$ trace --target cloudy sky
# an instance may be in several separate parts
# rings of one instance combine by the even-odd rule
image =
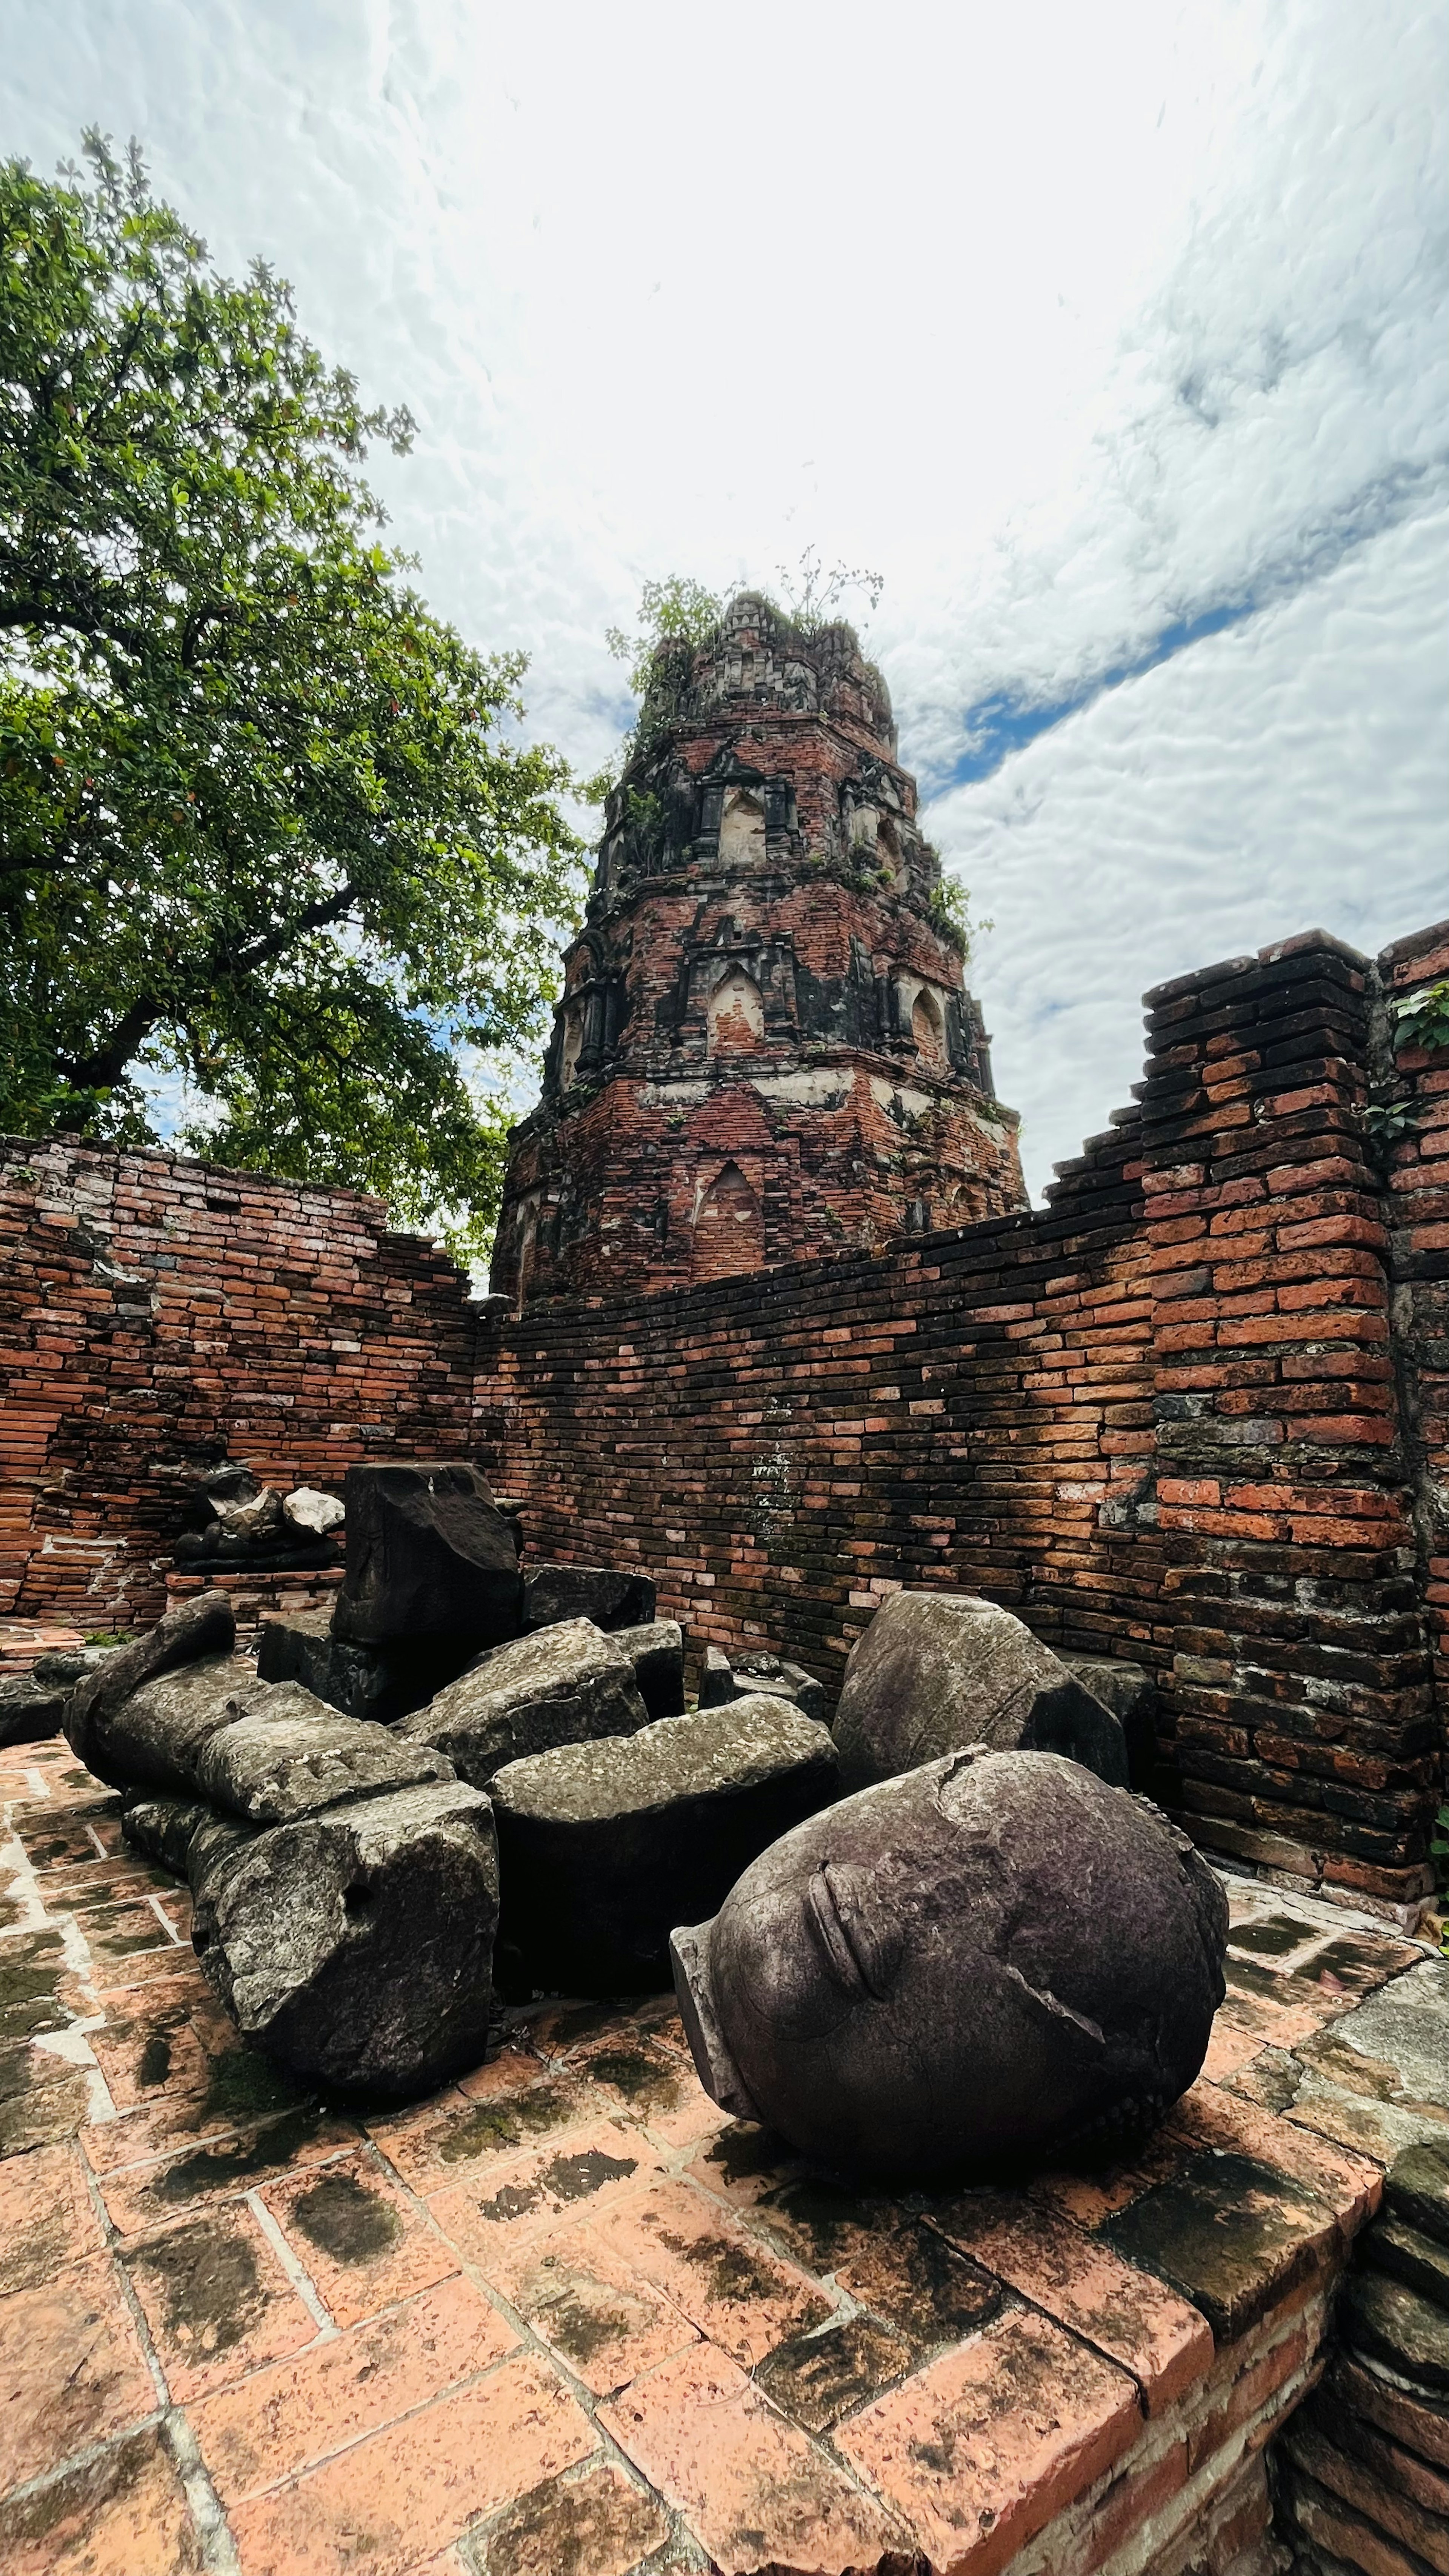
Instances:
[[[1165,977],[1318,923],[1367,948],[1449,912],[1449,332],[1449,26],[1420,0],[965,0],[645,6],[641,0],[228,0],[0,0],[0,145],[49,170],[91,122],[144,141],[156,179],[233,271],[259,252],[292,278],[309,335],[420,424],[412,458],[375,460],[399,541],[420,555],[425,593],[476,642],[530,651],[530,721],[586,768],[611,753],[630,710],[602,639],[652,575],[767,583],[807,547],[885,576],[868,639],[887,674],[933,835],[992,923],[973,968],[1036,1189],[1140,1076],[1140,990]]]

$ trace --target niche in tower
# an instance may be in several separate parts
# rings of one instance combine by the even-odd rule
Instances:
[[[918,1057],[924,1066],[937,1071],[946,1071],[947,1061],[944,1021],[939,1002],[929,986],[921,986],[913,1005],[911,1022],[912,1034]]]
[[[765,861],[767,854],[765,797],[763,787],[737,785],[726,788],[722,803],[718,846],[720,866],[748,866]]]
[[[725,1164],[703,1194],[695,1220],[692,1270],[695,1280],[707,1280],[752,1271],[762,1266],[765,1258],[763,1208],[736,1161]]]
[[[753,1052],[762,1045],[764,1037],[764,1010],[759,986],[748,970],[736,965],[723,976],[710,995],[707,1006],[707,1043],[709,1055]]]

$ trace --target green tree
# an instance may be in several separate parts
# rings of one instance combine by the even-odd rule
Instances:
[[[291,290],[260,263],[240,285],[217,275],[199,238],[152,192],[135,145],[124,165],[90,133],[88,167],[43,183],[20,160],[0,164],[0,1128],[35,1134],[60,1126],[129,1145],[156,1141],[145,1090],[169,1078],[210,1104],[180,1139],[217,1161],[384,1194],[405,1222],[444,1218],[456,1250],[480,1249],[496,1204],[507,1115],[489,1091],[489,1068],[534,1040],[553,989],[557,937],[577,919],[580,848],[556,803],[569,778],[559,757],[521,740],[520,655],[476,653],[407,584],[412,562],[378,541],[385,514],[359,471],[370,440],[407,452],[409,417],[364,408],[351,375],[329,367],[296,328]]]

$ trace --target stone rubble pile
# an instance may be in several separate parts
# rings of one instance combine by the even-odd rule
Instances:
[[[684,1638],[639,1572],[521,1563],[518,1520],[472,1467],[455,1461],[354,1467],[346,1479],[347,1569],[333,1608],[270,1621],[254,1672],[236,1655],[233,1609],[220,1591],[187,1600],[142,1639],[75,1675],[64,1722],[76,1755],[122,1793],[127,1836],[191,1883],[195,1945],[213,1989],[250,2039],[310,2082],[386,2095],[422,2091],[484,2057],[495,1996],[633,1994],[667,1987],[672,1965],[702,2078],[721,2101],[846,2167],[918,2171],[1088,2133],[1111,2138],[1155,2118],[1197,2073],[1220,1988],[1225,1917],[1217,1887],[1182,1836],[1129,1794],[1123,1726],[1099,1696],[1006,1612],[969,1597],[907,1592],[890,1597],[851,1654],[833,1732],[819,1681],[767,1650],[706,1654],[697,1708],[686,1706]]]

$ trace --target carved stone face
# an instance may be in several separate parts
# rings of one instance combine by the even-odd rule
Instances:
[[[776,2130],[801,2152],[832,2169],[913,2178],[986,2167],[1151,2123],[1197,2076],[1222,1994],[1227,1902],[1199,1855],[1155,1810],[1057,1755],[971,1752],[950,1755],[848,1798],[788,1833],[745,1872],[712,1922],[674,1934],[676,1985],[700,2076],[715,2100]]]

